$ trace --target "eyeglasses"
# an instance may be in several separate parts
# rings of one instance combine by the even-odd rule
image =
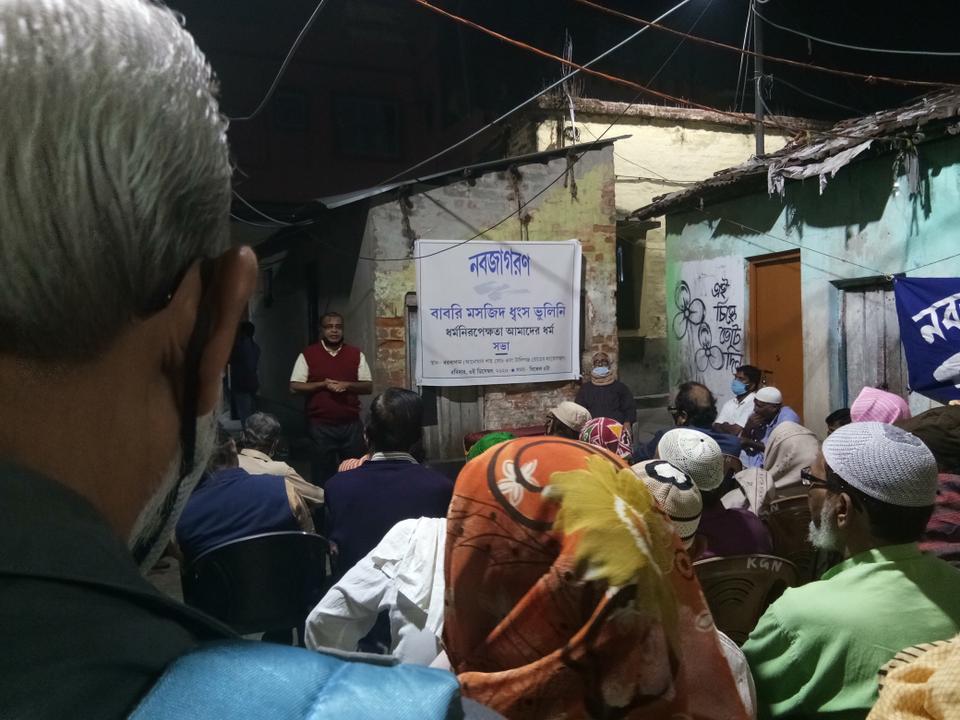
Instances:
[[[827,481],[812,474],[811,467],[806,467],[801,469],[800,476],[801,482],[805,487],[812,488],[822,488],[826,489],[830,487],[830,485]]]

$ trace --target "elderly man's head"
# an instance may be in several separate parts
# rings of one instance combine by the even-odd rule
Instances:
[[[266,413],[259,412],[250,415],[244,423],[241,443],[243,447],[258,451],[270,456],[275,453],[281,436],[282,428],[277,418],[273,415]]]
[[[932,453],[917,437],[897,427],[877,422],[863,422],[843,426],[830,435],[823,444],[822,452],[813,465],[802,473],[803,482],[810,487],[808,499],[811,513],[810,540],[819,548],[838,551],[845,550],[852,554],[877,546],[915,542],[922,535],[932,512],[937,492],[937,464]]]
[[[686,426],[708,428],[713,424],[717,416],[716,399],[708,388],[701,383],[693,382],[686,382],[679,386],[674,403],[670,410],[676,425],[682,427]]]
[[[756,392],[754,400],[754,414],[761,418],[763,422],[767,423],[773,420],[781,410],[783,403],[782,394],[776,387],[766,386]]]
[[[256,260],[248,249],[229,249],[230,166],[225,120],[218,112],[211,69],[173,12],[145,0],[47,0],[0,3],[0,79],[5,93],[0,108],[0,154],[10,180],[0,192],[3,239],[0,243],[0,413],[8,414],[0,440],[0,455],[70,486],[96,508],[145,565],[158,556],[214,442],[210,417],[218,401],[221,373],[255,278]]]

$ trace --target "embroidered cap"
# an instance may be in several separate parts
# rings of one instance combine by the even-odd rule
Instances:
[[[765,386],[756,391],[755,395],[755,399],[765,403],[776,404],[782,404],[783,399],[782,394],[776,387],[769,386]]]
[[[693,481],[702,492],[716,489],[722,484],[724,476],[724,464],[723,457],[719,444],[707,435],[691,428],[676,428],[664,434],[657,446],[657,455],[662,459],[674,465],[691,477]]]
[[[824,442],[821,450],[829,467],[851,486],[876,499],[889,504],[906,507],[920,507],[934,505],[938,486],[936,461],[932,453],[918,437],[898,427],[878,422],[855,422],[835,430]]]
[[[633,471],[643,482],[673,523],[682,541],[685,548],[689,549],[693,542],[701,517],[703,504],[700,492],[690,477],[679,468],[663,460],[654,460],[636,464],[632,466]]]

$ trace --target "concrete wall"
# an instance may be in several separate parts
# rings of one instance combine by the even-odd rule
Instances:
[[[677,284],[680,262],[736,255],[746,258],[801,247],[801,291],[804,358],[804,414],[807,424],[817,432],[824,432],[823,419],[843,398],[840,356],[840,292],[834,281],[906,272],[917,277],[954,276],[960,274],[960,258],[943,259],[958,252],[956,229],[960,224],[960,140],[947,139],[920,146],[922,188],[919,194],[910,196],[904,176],[892,181],[893,155],[887,155],[858,162],[839,171],[820,196],[817,177],[803,182],[788,182],[784,199],[761,192],[712,204],[701,211],[689,211],[667,217],[667,292],[669,298]],[[675,337],[669,337],[671,385],[685,378],[691,371],[678,363],[679,344]],[[913,273],[918,266],[934,263]]]
[[[720,170],[742,163],[754,154],[755,146],[752,125],[747,121],[734,122],[715,113],[637,104],[628,107],[624,104],[584,99],[576,115],[579,142],[629,135],[614,145],[614,170],[616,177],[616,214],[620,220],[658,196],[679,190]],[[669,393],[667,333],[668,311],[665,289],[665,218],[656,218],[659,225],[646,230],[642,241],[643,263],[638,330],[620,330],[619,376],[637,396],[648,396],[650,403],[665,405],[667,400],[656,400],[655,396]],[[569,117],[566,112],[556,112],[517,128],[513,136],[519,142],[535,138],[533,150],[551,149],[570,142]],[[767,132],[766,152],[781,149],[788,139],[783,133]]]
[[[414,238],[460,240],[470,238],[505,218],[509,219],[481,237],[491,240],[551,240],[580,239],[583,248],[586,330],[584,360],[597,350],[617,351],[615,304],[615,197],[612,147],[608,146],[587,152],[575,165],[569,178],[557,181],[544,191],[568,167],[566,157],[518,166],[516,178],[510,171],[493,172],[410,195],[407,201],[383,195],[371,206],[364,247],[372,247],[378,259],[373,287],[375,310],[375,391],[390,385],[406,385],[406,342],[404,297],[415,290],[414,261],[393,262],[384,259],[410,257]],[[485,386],[481,391],[482,423],[478,429],[541,423],[547,409],[561,399],[571,398],[576,391],[574,382],[529,385]],[[522,203],[543,192],[523,208],[521,219],[508,216]],[[359,274],[355,279],[355,288],[362,283]]]

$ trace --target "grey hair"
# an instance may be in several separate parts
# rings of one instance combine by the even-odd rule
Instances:
[[[101,353],[134,319],[161,305],[190,265],[199,258],[220,255],[229,245],[230,162],[226,137],[227,121],[218,111],[212,69],[173,11],[145,0],[0,0],[0,155],[6,183],[0,195],[0,352],[28,358],[82,360]]]
[[[258,412],[249,416],[244,424],[241,441],[242,447],[255,449],[265,452],[272,451],[281,434],[281,426],[277,418],[271,414]]]

